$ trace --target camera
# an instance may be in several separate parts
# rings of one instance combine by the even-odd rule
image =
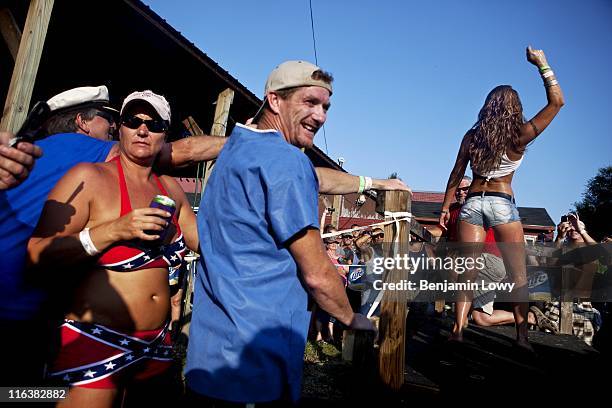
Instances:
[[[561,220],[562,224],[563,222],[567,222],[568,221],[568,217],[567,215],[563,215],[562,217],[561,215]]]

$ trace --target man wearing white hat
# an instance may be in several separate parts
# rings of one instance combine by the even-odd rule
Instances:
[[[52,115],[46,122],[44,126],[45,133],[49,135],[64,133],[80,133],[101,140],[112,140],[116,127],[116,118],[119,112],[109,105],[109,94],[106,85],[96,87],[81,87],[68,90],[53,97],[47,101]]]
[[[315,65],[301,61],[288,61],[271,72],[266,85],[264,103],[255,117],[258,129],[237,125],[220,155],[205,191],[198,219],[198,229],[202,259],[198,267],[186,370],[187,384],[196,399],[241,403],[255,403],[275,401],[298,401],[300,394],[303,355],[310,315],[307,309],[308,292],[320,306],[342,323],[354,329],[376,330],[369,320],[351,309],[343,285],[323,248],[319,234],[318,205],[319,179],[310,161],[300,149],[312,147],[315,134],[325,122],[332,92],[332,77]]]

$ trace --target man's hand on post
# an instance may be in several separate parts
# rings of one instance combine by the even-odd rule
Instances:
[[[373,189],[377,190],[390,191],[395,190],[412,192],[409,186],[406,185],[402,180],[398,179],[374,179],[372,185],[373,185]]]
[[[375,326],[364,314],[354,313],[351,321],[348,327],[354,330],[361,330],[372,331],[376,333],[378,332]]]

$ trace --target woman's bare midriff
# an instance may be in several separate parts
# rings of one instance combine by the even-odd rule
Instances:
[[[474,175],[474,178],[470,186],[469,193],[486,191],[489,192],[500,192],[508,194],[513,196],[511,184],[514,172],[509,175],[497,178],[493,178],[488,181],[483,177],[478,175]]]
[[[154,268],[128,272],[118,272],[101,269],[90,271],[75,293],[75,299],[65,318],[85,322],[95,323],[126,332],[158,329],[163,326],[168,317],[170,306],[167,268]]]

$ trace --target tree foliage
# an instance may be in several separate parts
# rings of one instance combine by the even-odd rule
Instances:
[[[600,169],[595,177],[588,180],[582,201],[574,203],[574,205],[581,219],[585,224],[587,230],[592,237],[597,240],[601,240],[606,235],[612,234],[612,166],[608,166]]]

